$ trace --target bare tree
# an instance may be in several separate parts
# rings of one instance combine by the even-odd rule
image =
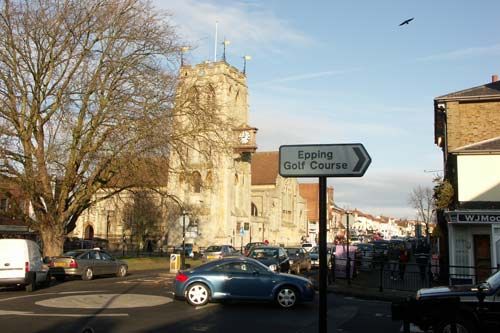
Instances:
[[[429,237],[429,224],[432,220],[434,212],[435,204],[433,195],[434,195],[432,188],[419,186],[412,189],[409,198],[409,202],[416,211],[417,215],[417,219],[425,223],[426,231],[426,236]]]
[[[163,219],[162,211],[157,199],[157,196],[152,191],[140,190],[136,192],[132,192],[132,200],[125,205],[123,213],[123,224],[125,229],[129,231],[133,241],[137,246],[137,251],[144,248],[147,241],[151,241],[152,238],[157,239],[160,224]]]
[[[197,107],[197,97],[183,99],[179,104],[176,97],[177,77],[176,67],[179,59],[180,43],[166,16],[153,9],[148,2],[140,0],[0,0],[0,173],[16,181],[29,198],[32,212],[29,217],[33,227],[41,233],[45,255],[57,255],[61,252],[65,235],[73,230],[80,215],[99,200],[104,200],[126,189],[143,185],[133,177],[128,177],[136,162],[151,159],[167,161],[172,151],[181,153],[192,147],[193,137],[199,142],[210,141],[195,147],[214,147],[213,142],[218,140],[216,128],[222,124],[216,111]],[[95,196],[97,192],[103,190],[105,195]],[[166,169],[170,166],[165,162],[162,166]]]

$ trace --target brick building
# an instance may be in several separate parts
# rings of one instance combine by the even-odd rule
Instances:
[[[444,177],[453,185],[454,197],[447,210],[437,213],[441,234],[441,244],[442,264],[446,267],[450,265],[450,278],[456,282],[475,282],[488,276],[494,268],[500,265],[500,94],[500,82],[495,74],[491,83],[438,97],[434,100],[435,126],[435,143],[443,150]],[[461,268],[457,266],[470,266],[475,268]]]

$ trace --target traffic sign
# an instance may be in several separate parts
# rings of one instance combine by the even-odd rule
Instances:
[[[279,155],[279,172],[281,176],[286,177],[362,177],[366,171],[371,162],[371,158],[362,144],[358,143],[352,143],[348,144],[303,145],[286,145],[280,146]]]

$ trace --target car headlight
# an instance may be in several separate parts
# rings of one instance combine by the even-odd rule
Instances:
[[[269,266],[269,269],[274,272],[278,271],[277,270],[277,265],[273,264]]]
[[[416,296],[416,300],[419,300],[421,297],[420,289],[418,292],[417,290]]]
[[[289,263],[292,264],[295,262],[293,260],[289,260]]]

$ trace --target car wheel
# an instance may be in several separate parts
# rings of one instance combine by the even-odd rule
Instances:
[[[127,267],[125,265],[121,265],[118,270],[117,274],[115,275],[118,277],[125,277],[127,274]]]
[[[82,276],[82,280],[89,281],[87,280],[92,280],[93,278],[93,270],[90,268],[86,268],[84,271],[84,272]]]
[[[202,306],[208,303],[210,298],[210,293],[209,289],[205,284],[199,283],[195,283],[191,285],[187,288],[186,295],[186,299],[189,304],[193,306]]]
[[[280,288],[276,296],[276,303],[283,308],[290,308],[294,306],[296,304],[297,300],[297,293],[293,288],[289,287],[284,287]]]
[[[51,273],[47,272],[46,277],[46,278],[43,284],[45,288],[46,287],[49,287],[51,283],[52,277]]]
[[[36,276],[34,273],[31,277],[30,283],[26,285],[25,286],[25,291],[28,292],[32,292],[36,290]]]
[[[456,332],[459,333],[474,333],[477,331],[476,330],[473,323],[467,320],[460,319],[456,319]],[[450,333],[452,332],[451,325],[451,319],[441,321],[434,330],[434,333]]]
[[[66,277],[63,275],[55,275],[55,279],[59,282],[64,282]]]

